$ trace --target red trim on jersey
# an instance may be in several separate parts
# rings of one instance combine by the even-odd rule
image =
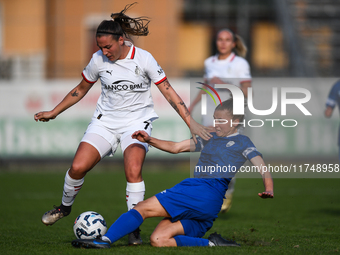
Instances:
[[[158,85],[167,79],[166,75],[164,78],[157,82],[155,82],[155,85]]]
[[[230,62],[233,61],[236,55],[235,53],[234,55],[230,60]]]
[[[133,59],[135,55],[135,46],[133,46],[132,53],[131,52],[131,57],[129,58]]]
[[[91,84],[93,84],[97,81],[92,82],[94,81],[89,81],[85,76],[83,72],[82,75],[82,76],[85,81]]]

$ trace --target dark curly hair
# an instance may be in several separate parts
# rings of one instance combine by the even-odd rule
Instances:
[[[106,35],[112,35],[118,41],[119,37],[124,35],[127,38],[129,38],[129,35],[144,36],[148,35],[149,31],[148,29],[148,25],[150,21],[149,18],[142,16],[144,17],[131,18],[124,13],[132,6],[137,3],[136,2],[125,6],[125,8],[121,12],[117,13],[112,13],[111,16],[112,20],[106,20],[102,21],[98,27],[96,32],[96,36],[98,37]]]

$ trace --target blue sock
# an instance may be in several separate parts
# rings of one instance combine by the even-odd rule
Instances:
[[[111,226],[107,232],[104,236],[108,237],[110,239],[111,243],[113,243],[121,238],[137,229],[143,222],[143,219],[141,215],[137,210],[133,209],[131,209],[131,210],[121,215]]]
[[[176,240],[177,246],[208,246],[209,244],[209,240],[207,239],[202,238],[198,238],[181,235],[178,235],[173,238]]]

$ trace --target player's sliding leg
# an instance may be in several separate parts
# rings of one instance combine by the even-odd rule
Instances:
[[[97,149],[88,143],[82,141],[79,146],[75,156],[71,168],[67,172],[65,176],[64,186],[63,193],[62,201],[61,205],[45,213],[42,217],[42,222],[46,225],[53,225],[57,221],[62,218],[70,214],[72,205],[83,184],[86,173],[90,170],[99,162],[101,158],[100,154]]]
[[[159,223],[153,232],[150,237],[150,242],[152,246],[159,247],[174,247],[179,246],[177,242],[174,237],[180,236],[184,236],[184,230],[182,225],[180,221],[172,222],[171,222],[170,218],[165,218]]]
[[[201,246],[241,246],[233,241],[222,238],[219,234],[215,233],[211,234],[208,239],[200,238],[206,233],[203,229],[207,230],[210,228],[205,225],[203,221],[189,220],[185,219],[174,222],[172,222],[170,218],[166,218],[161,221],[157,226],[150,238],[151,246],[161,247],[192,246],[192,247]]]
[[[136,207],[121,215],[111,226],[108,230],[106,234],[100,239],[88,240],[90,239],[78,239],[71,242],[74,247],[93,248],[110,248],[110,244],[115,242],[124,236],[127,235],[137,228],[143,223],[144,219],[152,217],[170,217],[170,216],[159,202],[157,198],[154,196],[139,203]]]
[[[132,143],[124,150],[124,164],[126,177],[127,181],[126,192],[126,199],[128,211],[135,207],[138,203],[144,200],[145,190],[145,186],[144,182],[142,178],[142,165],[143,165],[146,153],[146,150],[144,146],[140,144]],[[137,228],[132,230],[128,237],[128,241],[130,245],[137,245],[142,244],[142,240],[140,234],[140,230],[138,226]],[[124,144],[122,141],[122,147]]]
[[[139,212],[134,209],[132,209],[127,212],[121,215],[111,226],[105,235],[99,239],[79,239],[72,241],[72,246],[80,248],[110,248],[110,244],[129,234],[139,227],[143,222],[143,218]]]

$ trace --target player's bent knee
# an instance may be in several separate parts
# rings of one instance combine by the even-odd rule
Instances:
[[[152,234],[150,237],[150,244],[154,247],[165,247],[169,245],[167,245],[168,241],[167,243],[168,238],[165,238],[157,234]]]

